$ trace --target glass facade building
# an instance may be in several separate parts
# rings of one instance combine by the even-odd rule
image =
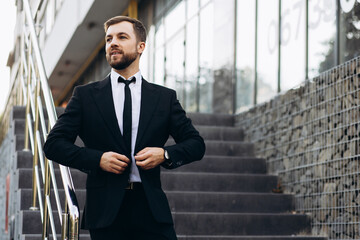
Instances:
[[[238,113],[269,100],[277,94],[298,86],[303,82],[316,76],[320,73],[340,64],[359,55],[360,47],[360,0],[155,0],[139,5],[139,18],[146,23],[148,30],[147,50],[142,56],[141,65],[142,73],[147,80],[173,88],[177,91],[179,99],[186,110],[190,112],[221,113]],[[90,71],[95,71],[93,66],[98,65],[108,71],[104,57],[104,52],[100,51],[97,60],[102,63],[94,64],[85,72],[79,83],[90,82]]]

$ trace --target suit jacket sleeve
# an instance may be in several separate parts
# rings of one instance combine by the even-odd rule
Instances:
[[[197,160],[201,160],[204,155],[205,151],[205,144],[203,138],[199,134],[192,124],[191,120],[187,117],[185,112],[177,99],[175,90],[173,92],[171,99],[170,127],[170,134],[174,139],[176,143],[175,145],[165,147],[169,154],[171,163],[173,163],[169,165],[163,162],[162,166],[169,169],[176,168],[180,166]]]
[[[47,158],[63,165],[75,168],[86,172],[98,170],[101,157],[103,153],[102,151],[74,145],[75,140],[81,130],[82,120],[82,111],[81,90],[78,86],[74,91],[73,95],[63,114],[59,118],[57,122],[50,132],[44,145],[44,151]]]

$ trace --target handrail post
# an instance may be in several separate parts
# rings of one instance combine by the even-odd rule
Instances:
[[[27,81],[26,90],[27,88],[26,104],[25,123],[25,130],[24,149],[25,151],[29,151],[29,128],[28,124],[27,117],[30,112],[30,98],[31,90],[30,86],[31,80],[31,67],[30,63],[31,53],[31,41],[30,41],[27,49],[28,55],[28,60],[27,64],[28,64],[27,68],[28,70],[27,75]]]
[[[38,153],[39,155],[38,149],[38,145],[37,138],[38,134],[37,133],[39,129],[39,108],[38,97],[40,94],[40,82],[37,78],[36,80],[35,100],[35,111],[34,130],[34,146],[33,165],[33,176],[35,176],[36,172],[36,166],[38,166]],[[37,206],[36,205],[36,184],[34,185],[33,194],[34,194],[33,201],[33,207]],[[36,74],[36,79],[38,76],[38,74]],[[44,179],[44,180],[46,184],[46,179]]]
[[[74,218],[73,214],[72,216],[71,214],[69,217],[70,222],[69,227],[69,240],[78,240],[79,232],[79,218]]]
[[[42,238],[43,240],[48,239],[49,235],[48,230],[49,221],[48,206],[48,199],[50,199],[50,179],[49,162],[47,158],[45,158],[45,176],[44,195],[44,210],[43,227]]]
[[[61,240],[68,240],[68,220],[69,216],[68,213],[64,212],[62,215],[62,227],[61,236]]]

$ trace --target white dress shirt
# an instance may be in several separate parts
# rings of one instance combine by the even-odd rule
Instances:
[[[129,86],[131,92],[132,108],[132,120],[131,143],[131,160],[132,162],[130,171],[129,182],[141,182],[141,180],[138,168],[137,168],[134,156],[134,151],[138,129],[140,112],[141,98],[141,91],[142,79],[140,69],[136,74],[130,77],[129,79],[135,76],[136,80],[135,83],[131,83]],[[125,84],[117,81],[120,75],[112,69],[111,72],[111,82],[112,92],[114,104],[116,115],[121,133],[123,133],[123,111],[125,98],[124,95],[124,90]],[[125,79],[122,75],[121,77]]]

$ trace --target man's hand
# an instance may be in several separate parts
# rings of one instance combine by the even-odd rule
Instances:
[[[136,162],[136,165],[143,169],[144,170],[148,170],[153,168],[159,165],[165,161],[164,156],[164,150],[163,148],[151,147],[147,147],[142,150],[136,154],[135,158]]]
[[[122,174],[130,162],[130,160],[124,155],[119,154],[114,152],[104,152],[102,156],[100,162],[100,168],[104,170],[104,171],[111,172],[117,174]]]

